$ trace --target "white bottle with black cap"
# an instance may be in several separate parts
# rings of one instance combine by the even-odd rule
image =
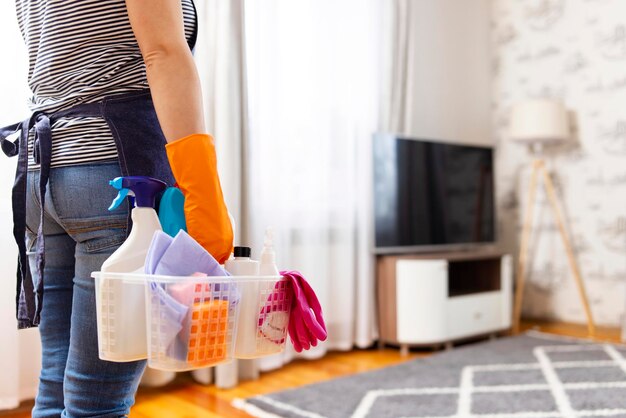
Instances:
[[[235,357],[240,358],[252,358],[256,356],[257,347],[256,344],[259,309],[259,289],[258,282],[251,277],[249,281],[244,278],[237,282],[241,293],[239,317],[237,328],[237,337],[235,347]],[[227,260],[225,264],[226,270],[234,276],[258,276],[259,272],[259,262],[251,259],[251,249],[248,247],[234,247],[234,258]]]
[[[259,262],[251,259],[251,247],[235,246],[233,254],[235,256],[225,262],[225,267],[228,272],[235,276],[255,276],[259,274]]]

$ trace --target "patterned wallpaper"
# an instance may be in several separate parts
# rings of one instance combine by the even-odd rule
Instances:
[[[492,33],[494,64],[494,130],[498,144],[498,198],[501,237],[508,250],[516,251],[530,172],[531,153],[520,145],[507,141],[506,132],[510,108],[515,103],[526,98],[549,97],[562,99],[572,114],[573,144],[548,152],[547,160],[574,244],[577,260],[591,300],[593,314],[598,324],[617,325],[622,321],[626,296],[626,0],[493,0]],[[524,304],[524,315],[583,323],[585,317],[555,222],[543,190],[539,187],[538,192],[528,278]]]

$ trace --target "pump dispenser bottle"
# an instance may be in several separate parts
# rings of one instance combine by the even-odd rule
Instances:
[[[261,311],[258,323],[259,327],[259,333],[263,338],[263,349],[265,352],[280,351],[285,341],[285,335],[289,320],[289,311],[290,307],[287,303],[281,304],[277,301],[285,301],[289,300],[288,290],[283,282],[277,282],[272,292],[268,297]],[[269,226],[265,232],[265,236],[263,246],[260,257],[260,276],[281,276],[276,264],[275,252],[273,246],[273,231]]]
[[[259,272],[261,276],[277,276],[280,274],[276,265],[275,252],[273,246],[273,230],[269,227],[265,230],[265,235],[263,247],[260,258]]]

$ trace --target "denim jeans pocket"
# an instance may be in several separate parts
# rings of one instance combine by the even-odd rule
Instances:
[[[52,169],[49,183],[50,191],[49,195],[50,211],[64,231],[72,237],[79,246],[78,251],[89,253],[96,253],[119,246],[126,239],[127,219],[128,212],[126,204],[113,212],[107,209],[116,196],[117,190],[109,186],[109,180],[121,175],[120,168],[118,162],[97,164],[81,165]]]
[[[63,224],[68,234],[74,238],[76,242],[83,244],[86,252],[93,253],[119,246],[124,242],[127,236],[126,231],[127,219],[126,215],[116,215],[103,218],[91,218],[72,221],[64,221]]]
[[[90,238],[85,242],[86,246],[87,252],[92,253],[98,252],[115,247],[119,247],[126,239],[126,234],[125,229],[112,234],[108,234],[104,236]]]

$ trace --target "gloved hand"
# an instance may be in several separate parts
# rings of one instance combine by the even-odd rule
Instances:
[[[286,277],[291,281],[293,292],[293,298],[288,329],[291,340],[295,350],[299,352],[310,349],[311,346],[316,346],[318,341],[324,341],[327,337],[327,332],[323,318],[321,306],[313,290],[308,283],[300,273],[296,271],[281,271],[280,274]]]
[[[224,200],[217,170],[217,163],[213,140],[208,134],[193,134],[167,144],[166,150],[172,171],[178,185],[185,197],[184,209],[187,228],[188,233],[222,265],[232,252],[233,232],[232,226]]]

